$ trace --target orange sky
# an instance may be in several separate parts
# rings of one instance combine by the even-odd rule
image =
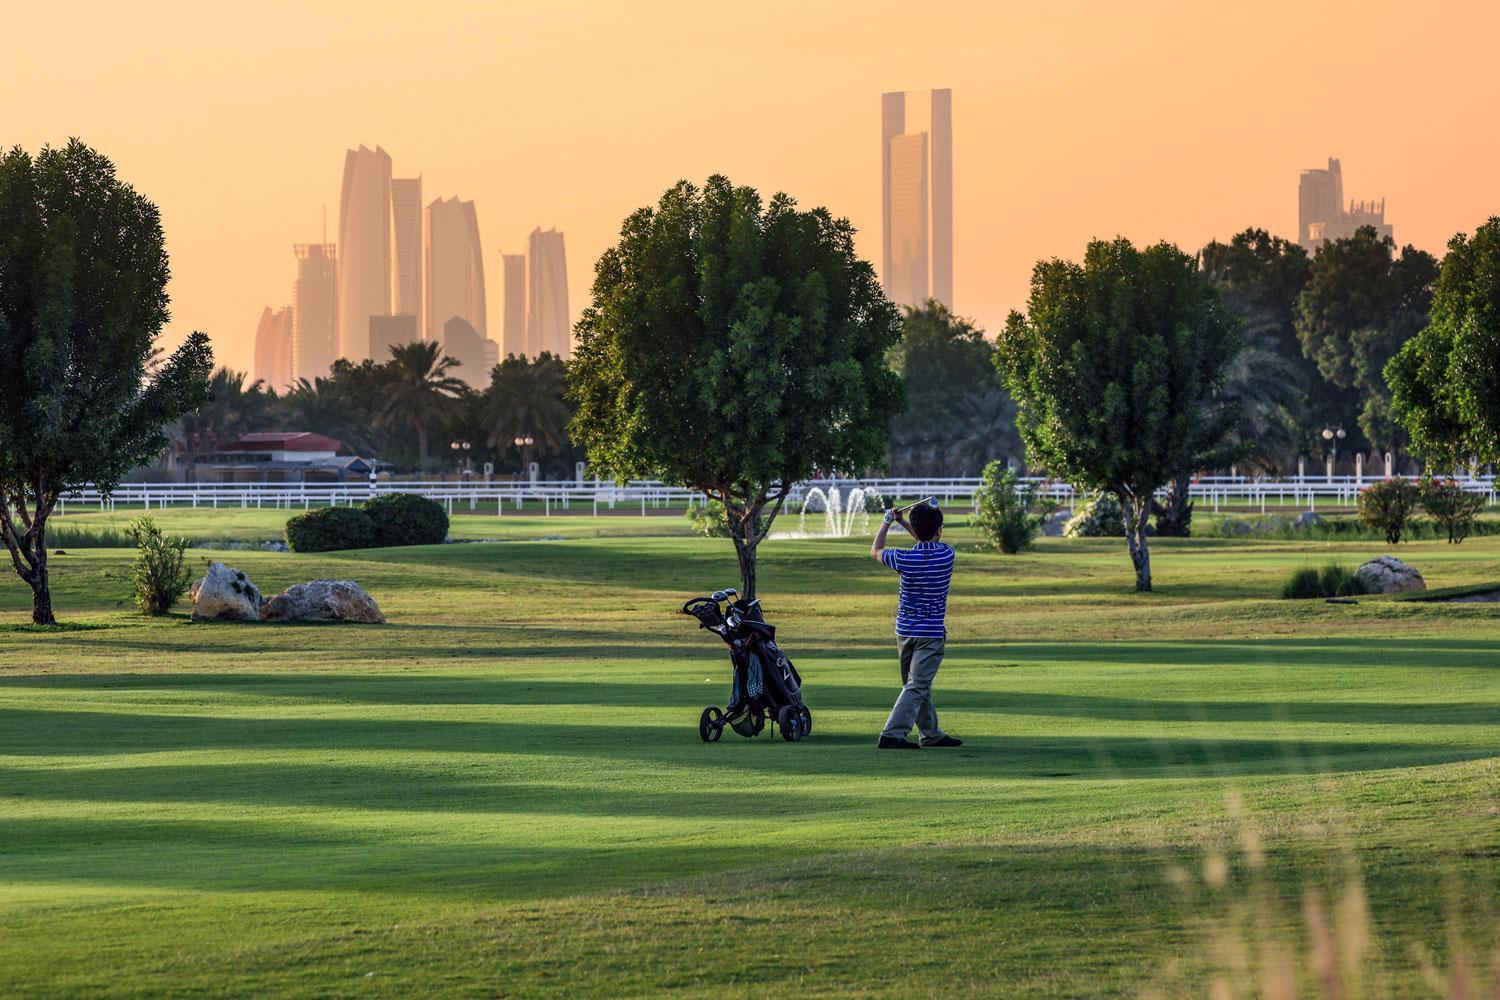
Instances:
[[[566,232],[574,316],[586,302],[594,257],[612,241],[621,219],[677,179],[723,172],[766,193],[779,188],[853,219],[866,257],[879,258],[879,93],[947,85],[954,90],[956,308],[993,331],[1024,298],[1032,262],[1048,255],[1076,256],[1091,235],[1169,240],[1189,249],[1252,224],[1295,236],[1297,171],[1340,156],[1348,198],[1386,197],[1398,240],[1438,252],[1450,234],[1500,212],[1500,71],[1493,56],[1500,15],[1496,3],[1382,3],[896,2],[568,2],[403,2],[25,3],[7,0],[0,66],[0,143],[33,149],[77,135],[111,155],[124,177],[161,205],[173,265],[171,341],[193,327],[209,332],[224,363],[247,369],[260,308],[290,302],[291,243],[318,240],[324,204],[334,234],[344,148],[383,144],[399,176],[423,174],[425,200],[454,194],[477,200],[494,337],[499,338],[499,251],[517,252],[534,225]]]

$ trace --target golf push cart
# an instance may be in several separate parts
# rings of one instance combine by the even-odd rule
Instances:
[[[811,732],[812,716],[801,697],[801,679],[791,661],[775,642],[775,627],[766,622],[758,600],[739,600],[733,588],[686,601],[681,611],[698,619],[700,628],[716,632],[729,647],[733,676],[729,703],[724,710],[709,705],[700,716],[699,731],[703,742],[718,742],[726,725],[745,738],[758,736],[769,718],[773,732],[779,727],[783,740],[796,742]]]

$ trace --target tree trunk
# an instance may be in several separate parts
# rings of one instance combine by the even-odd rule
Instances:
[[[747,601],[755,598],[756,578],[756,542],[744,540],[736,530],[733,536],[740,569],[740,583],[739,596]]]
[[[428,433],[425,423],[418,423],[417,428],[419,455],[419,475],[425,474],[428,455]]]
[[[15,524],[10,503],[0,500],[0,532],[18,575],[33,589],[33,623],[40,625],[57,625],[52,608],[45,533],[46,521],[54,501],[38,502],[34,515],[28,518],[24,505],[26,500],[22,494],[17,496],[15,514],[21,518],[21,525]]]
[[[1160,504],[1153,498],[1150,505],[1153,514],[1156,518],[1156,533],[1161,536],[1186,537],[1190,535],[1190,527],[1194,504],[1189,498],[1190,492],[1191,476],[1185,475],[1176,479],[1170,484],[1166,504]]]
[[[1127,544],[1136,574],[1136,591],[1149,592],[1152,587],[1147,531],[1151,499],[1149,493],[1142,498],[1122,490],[1118,495],[1124,512]]]

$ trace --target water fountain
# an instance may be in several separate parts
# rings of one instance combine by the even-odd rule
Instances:
[[[825,489],[818,487],[811,487],[805,495],[795,537],[850,537],[857,523],[862,534],[870,530],[869,504],[873,503],[883,508],[881,493],[873,488],[853,487],[846,501],[837,485]],[[817,514],[820,508],[824,516],[823,530],[808,531],[807,521],[809,513]]]

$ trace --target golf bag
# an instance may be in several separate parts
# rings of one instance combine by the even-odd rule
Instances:
[[[775,642],[775,627],[766,622],[758,600],[738,600],[736,590],[729,589],[687,601],[681,610],[697,619],[700,627],[718,633],[729,648],[733,674],[728,705],[722,711],[714,705],[702,710],[699,731],[703,742],[717,742],[726,725],[745,738],[757,736],[770,720],[773,733],[778,727],[785,741],[798,741],[811,732],[813,717],[801,697],[801,678],[792,662]]]

